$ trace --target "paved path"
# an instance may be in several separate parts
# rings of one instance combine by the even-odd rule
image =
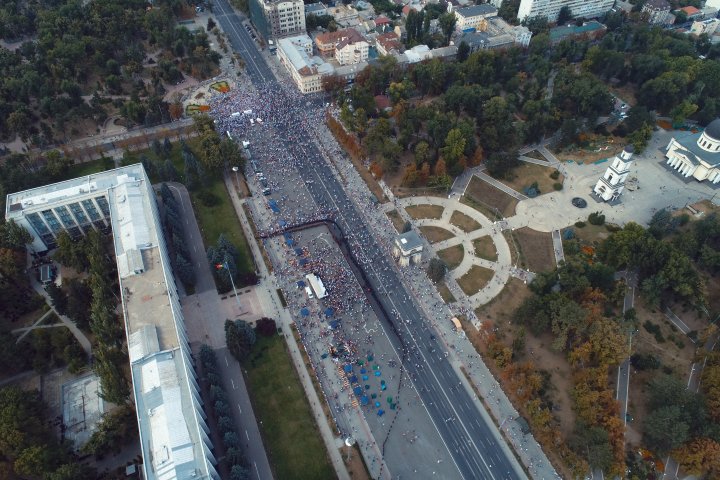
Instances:
[[[46,302],[61,321],[70,331],[76,338],[88,357],[92,356],[92,349],[90,341],[84,333],[76,325],[69,317],[59,314],[52,305],[52,301],[44,288],[37,280],[34,275],[29,275],[31,283],[34,289],[38,294],[42,295]]]
[[[525,195],[518,192],[499,181],[482,172],[477,172],[476,176],[481,179],[492,185],[502,191],[521,201],[530,198]]]
[[[562,241],[561,231],[557,229],[552,232],[553,247],[556,263],[558,266],[560,263],[565,261],[564,251]]]
[[[53,313],[53,310],[48,310],[37,320],[29,327],[20,328],[12,330],[12,333],[18,333],[22,332],[20,336],[16,339],[16,344],[21,342],[28,333],[39,326],[45,319]],[[64,325],[63,323],[59,325]]]
[[[688,335],[691,331],[691,328],[683,321],[668,307],[666,306],[665,315],[672,324],[676,326],[684,335]],[[691,339],[694,343],[696,342]]]

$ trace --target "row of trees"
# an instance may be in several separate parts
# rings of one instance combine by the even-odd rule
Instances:
[[[102,238],[98,232],[91,230],[84,238],[73,240],[65,233],[61,234],[55,256],[56,260],[72,268],[81,267],[80,271],[88,271],[88,276],[85,284],[90,293],[89,307],[86,314],[78,317],[83,319],[78,326],[88,327],[95,337],[96,343],[93,350],[94,359],[93,368],[100,378],[102,396],[106,400],[119,405],[126,402],[131,392],[124,368],[127,364],[127,355],[123,352],[124,329],[116,311],[118,286],[117,281],[116,265],[107,252]],[[68,304],[77,300],[68,298]]]
[[[224,459],[229,470],[231,480],[246,480],[250,478],[249,466],[246,458],[241,448],[241,441],[235,426],[228,397],[222,385],[222,381],[218,367],[215,353],[207,344],[200,347],[200,361],[202,365],[204,375],[203,379],[207,384],[209,394],[213,402],[211,416],[214,420],[223,442],[223,446],[217,445],[215,447],[224,447]]]
[[[167,184],[163,182],[160,191],[164,209],[163,212],[163,221],[172,250],[174,252],[173,263],[173,269],[186,287],[192,287],[195,283],[195,272],[185,240],[182,218],[176,199]]]

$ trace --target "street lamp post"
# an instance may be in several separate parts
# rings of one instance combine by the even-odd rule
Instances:
[[[239,179],[238,175],[239,167],[235,166],[233,166],[232,169],[233,172],[235,172],[236,180],[236,187],[239,191],[240,186],[239,183]]]

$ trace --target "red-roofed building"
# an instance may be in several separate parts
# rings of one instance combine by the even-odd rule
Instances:
[[[376,106],[379,111],[383,111],[391,109],[391,102],[389,97],[385,95],[378,95],[374,97],[374,98]]]
[[[389,55],[393,51],[400,52],[402,45],[399,36],[394,32],[388,32],[378,36],[376,39],[376,46],[377,50],[380,55]]]
[[[688,6],[681,8],[678,10],[684,12],[687,16],[688,20],[696,18],[702,15],[702,12],[695,7],[691,6]]]
[[[381,27],[379,26],[390,25],[391,21],[388,17],[381,15],[375,19],[376,26]]]

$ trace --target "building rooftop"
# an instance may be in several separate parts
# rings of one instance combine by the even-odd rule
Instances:
[[[456,13],[466,18],[478,16],[482,15],[487,16],[497,15],[498,9],[492,4],[485,3],[483,4],[475,5],[467,7],[459,8],[455,10]]]
[[[591,21],[584,22],[582,26],[577,26],[573,24],[569,25],[552,28],[549,33],[551,42],[557,42],[572,36],[595,32],[601,30],[606,30],[606,26],[594,20],[589,20]]]
[[[409,231],[399,235],[395,238],[395,242],[398,247],[405,253],[410,253],[411,250],[418,248],[422,248],[423,244],[422,240],[419,236],[413,229]]]
[[[306,4],[304,8],[305,10],[305,15],[312,14],[325,13],[327,8],[328,7],[321,2],[315,2],[317,3]]]
[[[141,163],[8,195],[8,218],[21,215],[25,211],[66,205],[90,193],[107,198],[109,208],[127,340],[145,476],[149,480],[166,480],[184,478],[218,478],[212,463],[204,423],[199,413],[200,407],[194,396],[194,381],[182,314],[160,226],[154,192]]]
[[[310,75],[317,74],[317,62],[308,54],[306,49],[308,44],[312,49],[312,41],[308,35],[305,34],[284,38],[277,40],[278,45],[283,51],[295,70],[304,75]]]
[[[690,6],[686,6],[681,8],[678,10],[684,12],[689,16],[696,15],[700,13],[700,9],[699,11],[696,7]]]
[[[669,11],[671,7],[670,3],[666,0],[649,0],[644,4],[643,9],[664,10]]]
[[[689,132],[685,132],[674,137],[675,141],[683,147],[678,149],[679,152],[686,156],[693,165],[699,165],[701,161],[710,166],[713,167],[720,165],[720,152],[710,152],[703,149],[696,143],[701,136],[702,132],[693,133]]]

